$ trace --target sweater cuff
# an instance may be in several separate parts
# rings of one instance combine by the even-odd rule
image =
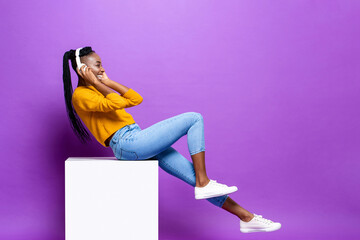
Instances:
[[[128,98],[129,98],[129,97],[134,95],[134,93],[136,93],[132,88],[128,88],[130,89],[125,93],[122,95],[123,97]]]

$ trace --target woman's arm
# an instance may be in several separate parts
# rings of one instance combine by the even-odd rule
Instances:
[[[119,83],[108,78],[107,73],[103,72],[102,76],[99,80],[100,84],[99,85],[101,86],[101,84],[107,88],[112,89],[113,89],[122,95],[116,94],[118,96],[124,100],[126,99],[127,103],[123,108],[135,106],[141,103],[143,100],[142,96],[138,93],[132,89],[125,86]],[[94,84],[95,88],[100,87],[95,85]],[[96,81],[95,84],[98,84]],[[113,95],[108,95],[111,96]]]
[[[106,82],[106,85],[111,88],[118,92],[122,95],[126,93],[129,89],[129,88],[117,82],[110,79],[108,79],[110,80]]]
[[[101,82],[99,81],[97,81],[92,84],[99,92],[100,92],[106,97],[108,94],[113,93],[115,92],[110,88]]]
[[[140,95],[132,89],[124,86],[114,81],[110,80],[104,72],[100,81],[92,72],[89,67],[85,70],[81,69],[81,72],[77,69],[78,74],[87,82],[96,88],[104,97],[99,95],[95,92],[91,90],[82,89],[81,91],[74,92],[72,99],[74,106],[79,109],[86,111],[97,111],[104,112],[113,111],[119,109],[131,107],[140,104],[143,100],[142,96]],[[121,96],[105,84],[106,83],[113,87],[120,92],[124,96]],[[80,73],[84,71],[84,74]]]
[[[104,72],[100,81],[101,82],[107,86],[113,89],[118,92],[122,95],[126,93],[129,89],[129,88],[119,83],[108,78],[106,72]]]

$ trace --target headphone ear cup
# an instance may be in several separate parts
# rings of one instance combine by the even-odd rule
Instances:
[[[87,67],[87,65],[85,64],[80,64],[78,67],[79,71],[80,71],[82,66],[85,66],[83,70],[85,71]]]

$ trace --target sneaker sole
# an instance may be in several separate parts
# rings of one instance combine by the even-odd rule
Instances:
[[[209,198],[221,196],[229,194],[237,191],[238,189],[236,188],[235,190],[231,190],[225,193],[217,193],[205,195],[196,195],[195,198],[197,200]]]
[[[240,231],[244,233],[259,232],[268,232],[275,231],[281,228],[281,225],[277,226],[275,226],[271,228],[261,229],[240,229]]]

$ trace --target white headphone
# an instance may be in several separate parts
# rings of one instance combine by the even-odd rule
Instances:
[[[75,55],[77,66],[80,72],[80,68],[84,65],[85,66],[83,70],[85,71],[87,67],[87,65],[82,63],[81,63],[79,55],[79,53],[82,48],[77,48],[79,49],[76,49]],[[97,75],[97,77],[100,81],[102,78],[102,76],[101,75]]]
[[[85,71],[86,67],[87,68],[86,64],[81,63],[79,55],[80,51],[82,48],[78,48],[78,50],[77,48],[75,54],[77,66],[80,72],[80,68],[84,65],[85,66],[83,70]]]

